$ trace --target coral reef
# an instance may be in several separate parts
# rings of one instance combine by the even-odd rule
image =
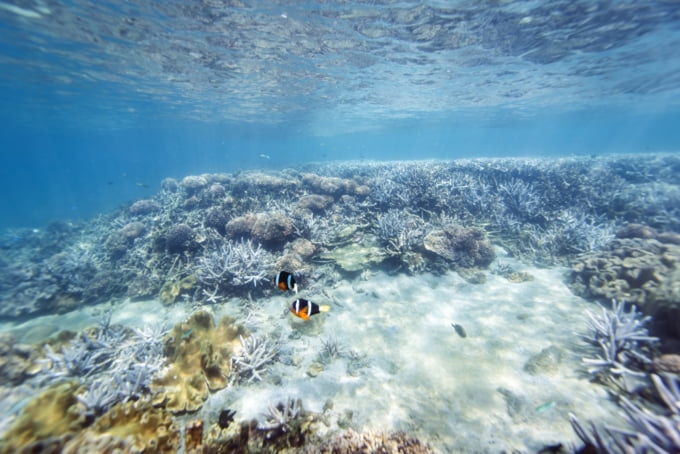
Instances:
[[[130,206],[128,210],[131,216],[141,216],[149,214],[157,211],[161,208],[156,201],[148,199],[143,199],[135,202]]]
[[[208,180],[205,176],[201,175],[199,176],[186,176],[179,182],[179,186],[187,192],[190,196],[195,194],[204,188],[208,185]]]
[[[432,231],[425,236],[423,241],[425,249],[443,258],[457,266],[466,268],[473,267],[486,267],[495,259],[495,254],[491,245],[487,239],[483,231],[475,228],[468,228],[453,224],[446,226],[440,230],[436,230]]]
[[[630,428],[605,427],[601,428],[591,421],[589,429],[584,426],[575,415],[570,414],[570,420],[574,431],[585,445],[584,449],[606,454],[622,452],[651,452],[668,453],[677,452],[680,445],[680,385],[675,376],[664,379],[657,375],[652,375],[652,381],[659,397],[668,409],[668,414],[660,414],[644,408],[625,397],[620,398],[626,419],[630,425]]]
[[[186,322],[175,325],[166,341],[166,351],[167,363],[160,374],[151,382],[151,388],[155,394],[155,403],[162,404],[171,412],[178,413],[195,411],[201,407],[211,391],[221,389],[227,386],[232,356],[238,353],[240,347],[239,338],[247,334],[243,328],[234,324],[234,319],[224,316],[216,326],[211,314],[203,310],[193,314]]]
[[[606,382],[612,381],[625,390],[633,389],[627,381],[632,377],[645,377],[644,368],[652,363],[650,348],[657,342],[658,338],[650,336],[645,325],[652,318],[644,316],[636,310],[635,305],[631,305],[628,312],[624,311],[625,303],[613,300],[611,311],[603,307],[599,316],[588,312],[590,332],[584,336],[591,345],[598,348],[597,358],[584,358],[583,362],[588,366],[588,372]]]
[[[225,231],[225,236],[235,239],[249,237],[260,243],[272,246],[279,246],[283,244],[292,237],[295,231],[295,225],[294,221],[281,212],[259,212],[261,213],[252,213],[232,219],[226,224]]]
[[[360,185],[353,180],[336,177],[326,177],[308,173],[302,175],[302,184],[309,187],[314,191],[325,194],[336,196],[344,194],[365,196],[370,192],[370,188],[364,185]]]
[[[163,239],[164,241],[165,247],[169,253],[180,253],[194,249],[196,249],[195,237],[195,233],[191,227],[186,224],[178,224],[171,227],[166,231]]]
[[[237,381],[247,379],[247,383],[255,380],[262,381],[261,375],[265,372],[267,364],[273,361],[277,354],[276,348],[270,344],[268,338],[261,336],[252,336],[245,338],[239,335],[241,346],[240,352],[232,357],[232,364],[231,371],[234,378],[232,381]]]
[[[572,289],[577,295],[598,300],[620,299],[638,304],[645,310],[645,306],[653,304],[669,307],[680,307],[680,289],[674,289],[675,277],[674,273],[680,263],[680,246],[672,243],[663,243],[656,238],[629,238],[630,230],[626,237],[614,240],[602,251],[581,255],[573,266],[569,281]]]
[[[326,195],[312,194],[308,194],[310,195],[305,195],[299,198],[296,205],[297,210],[307,211],[316,213],[320,213],[324,211],[329,205],[333,203],[334,199],[331,197]]]
[[[269,405],[267,414],[263,415],[264,421],[259,423],[255,421],[243,421],[239,424],[230,423],[225,427],[221,424],[212,424],[207,432],[202,450],[207,453],[253,452],[270,453],[290,453],[301,452],[307,446],[315,446],[315,425],[319,419],[318,415],[305,411],[299,399],[288,398],[284,401]]]
[[[38,352],[32,346],[18,343],[15,337],[9,333],[0,333],[0,381],[5,385],[11,385],[15,386],[24,382],[39,372],[40,366],[34,363],[38,357]]]
[[[244,241],[242,238],[239,242],[230,241],[213,250],[210,254],[199,258],[195,270],[198,280],[205,289],[233,293],[233,287],[253,286],[253,288],[268,281],[274,266],[274,256],[259,245],[256,248],[251,240]]]
[[[180,444],[180,431],[169,412],[162,408],[153,407],[147,399],[115,405],[99,418],[90,426],[66,443],[63,448],[63,453],[98,452],[145,452],[172,453],[177,452]]]
[[[281,213],[274,212],[267,214],[258,214],[251,230],[251,234],[254,239],[264,244],[282,244],[291,239],[295,229],[293,220]]]
[[[361,433],[357,433],[351,430],[335,435],[329,440],[310,446],[306,446],[303,452],[308,453],[330,454],[379,453],[420,454],[427,454],[435,452],[426,444],[415,438],[409,436],[403,432],[388,433],[367,431]]]
[[[229,221],[229,217],[226,211],[219,207],[214,207],[209,209],[205,217],[204,222],[204,226],[213,228],[222,235],[226,235],[226,226]]]
[[[166,282],[160,289],[159,297],[162,302],[167,305],[174,303],[179,296],[184,293],[185,294],[193,290],[196,285],[196,279],[192,274],[181,279]]]
[[[343,271],[351,273],[361,271],[383,261],[385,256],[380,248],[368,241],[362,244],[352,243],[343,247],[337,247],[329,251],[324,252],[319,255],[323,259],[331,260]]]
[[[37,396],[24,408],[19,416],[13,423],[0,442],[0,452],[4,453],[25,452],[58,452],[63,446],[65,442],[77,434],[85,425],[85,417],[79,410],[76,395],[78,384],[74,382],[65,382],[48,388]]]
[[[82,384],[76,396],[82,407],[82,413],[90,418],[100,415],[116,403],[139,398],[148,393],[152,377],[159,371],[163,360],[163,348],[162,341],[165,331],[162,327],[131,330],[110,323],[110,313],[104,313],[101,318],[98,327],[86,330],[77,334],[60,348],[59,352],[55,352],[49,344],[44,345],[46,359],[37,360],[45,365],[34,378],[35,383],[53,383],[65,380],[75,380]]]

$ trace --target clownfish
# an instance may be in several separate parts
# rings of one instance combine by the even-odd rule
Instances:
[[[302,298],[294,300],[290,308],[291,312],[298,317],[304,320],[309,320],[309,316],[330,310],[330,306],[317,304]]]
[[[283,291],[294,291],[296,294],[298,291],[297,284],[292,274],[285,271],[281,271],[276,274],[275,283],[276,287]]]

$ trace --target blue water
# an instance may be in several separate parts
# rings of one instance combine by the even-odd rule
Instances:
[[[451,159],[480,156],[550,156],[677,151],[680,141],[680,6],[671,1],[520,1],[342,2],[189,2],[0,0],[0,226],[40,226],[52,219],[84,219],[157,191],[161,178],[204,172],[232,172],[244,169],[295,167],[309,161],[348,159]]]

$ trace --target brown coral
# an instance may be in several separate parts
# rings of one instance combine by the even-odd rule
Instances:
[[[211,392],[226,387],[230,370],[231,358],[236,349],[240,348],[239,336],[247,334],[244,328],[234,324],[234,319],[227,317],[222,318],[216,327],[211,314],[205,311],[195,312],[188,321],[175,325],[167,340],[166,351],[168,365],[163,375],[155,380],[152,385],[153,391],[159,393],[155,403],[165,403],[166,408],[174,413],[198,410]]]
[[[459,225],[451,224],[440,230],[434,230],[424,237],[424,248],[429,251],[461,267],[486,267],[494,260],[495,254],[491,245],[485,236],[484,232],[480,229],[463,227]]]
[[[325,442],[315,446],[306,446],[305,453],[335,454],[374,453],[428,454],[434,452],[428,445],[415,438],[409,436],[405,433],[400,431],[392,433],[387,433],[366,431],[359,434],[350,429],[346,432],[336,435],[331,439]]]
[[[225,229],[225,235],[228,237],[237,239],[244,236],[249,236],[254,225],[257,219],[257,215],[253,213],[249,213],[243,216],[239,216],[232,219],[226,224]]]
[[[147,401],[143,400],[134,402],[120,403],[116,405],[94,422],[92,426],[88,428],[66,444],[63,450],[65,454],[87,452],[134,452],[173,453],[177,451],[180,441],[180,431],[169,412],[161,408],[155,408]]]
[[[64,442],[74,436],[85,425],[85,418],[78,408],[79,404],[76,395],[78,388],[78,383],[66,382],[51,387],[41,393],[26,406],[0,442],[0,453],[23,452],[56,452],[63,446]]]
[[[352,180],[335,177],[325,177],[314,174],[309,173],[303,174],[302,179],[303,184],[309,186],[316,192],[337,196],[345,194],[365,196],[371,191],[368,187],[359,185],[359,184]]]
[[[316,212],[321,212],[327,208],[334,200],[332,197],[326,195],[310,194],[301,197],[298,201],[296,207],[299,210],[306,210]]]
[[[644,238],[623,238],[613,240],[606,249],[581,255],[573,266],[569,280],[571,289],[580,296],[604,300],[617,299],[641,305],[653,303],[672,308],[680,308],[680,288],[677,284],[676,272],[680,265],[680,247],[671,243],[662,243],[654,239]]]
[[[294,222],[282,213],[260,213],[257,217],[255,224],[253,225],[251,233],[254,238],[262,243],[283,243],[294,234],[295,227]]]
[[[19,385],[29,378],[33,376],[40,370],[40,366],[35,362],[38,356],[39,350],[28,345],[17,343],[15,336],[10,333],[0,333],[0,381],[6,385]]]

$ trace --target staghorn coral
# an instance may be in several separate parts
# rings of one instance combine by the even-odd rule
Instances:
[[[46,358],[38,361],[46,365],[34,379],[37,384],[52,383],[68,379],[78,380],[82,385],[76,396],[82,407],[82,413],[88,417],[95,417],[103,413],[116,403],[139,398],[148,393],[148,388],[152,378],[162,365],[163,353],[162,340],[166,330],[160,327],[130,330],[110,323],[110,313],[104,313],[97,327],[80,332],[61,347],[59,352],[55,352],[49,344],[44,346]]]
[[[164,404],[167,409],[174,413],[190,412],[200,409],[210,392],[227,387],[232,355],[240,349],[239,337],[246,334],[245,329],[235,324],[233,318],[225,317],[216,325],[211,314],[203,310],[193,314],[186,322],[175,325],[167,339],[166,348],[167,363],[160,375],[151,382],[151,389],[157,394],[154,401],[158,404]]]
[[[421,218],[399,210],[391,210],[377,218],[376,235],[378,240],[385,248],[388,255],[402,258],[406,255],[422,245],[423,239],[425,235],[424,222]]]
[[[239,381],[245,379],[249,382],[255,380],[262,381],[261,375],[266,369],[266,365],[271,362],[276,357],[277,353],[275,346],[272,346],[267,338],[263,336],[251,336],[246,338],[239,336],[241,347],[240,352],[236,355],[232,357],[232,366],[231,370],[234,381]]]
[[[624,312],[625,303],[612,300],[612,311],[603,307],[600,316],[588,312],[590,332],[583,337],[592,345],[599,348],[598,355],[594,358],[584,358],[583,362],[588,366],[588,372],[605,381],[612,381],[625,389],[629,388],[626,377],[644,377],[643,367],[652,363],[649,352],[649,348],[658,342],[658,338],[649,336],[648,331],[644,326],[652,317],[646,317],[637,311],[634,305],[630,306],[629,312]]]
[[[629,428],[608,427],[601,428],[591,421],[589,429],[585,427],[574,414],[569,415],[573,430],[585,445],[581,453],[586,449],[594,450],[599,453],[606,454],[624,452],[645,453],[649,452],[662,453],[676,453],[680,447],[680,386],[675,376],[670,376],[665,379],[657,375],[652,375],[652,381],[659,397],[668,409],[667,414],[660,414],[646,409],[624,397],[620,399]]]
[[[94,449],[101,449],[95,452],[114,452],[117,448],[124,452],[135,452],[172,453],[176,452],[180,444],[180,432],[178,427],[174,422],[170,413],[164,409],[153,407],[148,400],[140,400],[135,402],[120,403],[114,406],[98,419],[88,428],[66,443],[63,449],[63,453],[78,453]]]
[[[216,289],[224,291],[233,291],[232,286],[241,287],[252,284],[253,288],[260,284],[266,282],[274,265],[274,258],[272,254],[263,249],[258,244],[256,248],[251,240],[244,241],[242,238],[240,242],[231,241],[221,244],[219,248],[213,248],[209,255],[198,258],[195,270],[196,275],[200,283],[211,290]]]

